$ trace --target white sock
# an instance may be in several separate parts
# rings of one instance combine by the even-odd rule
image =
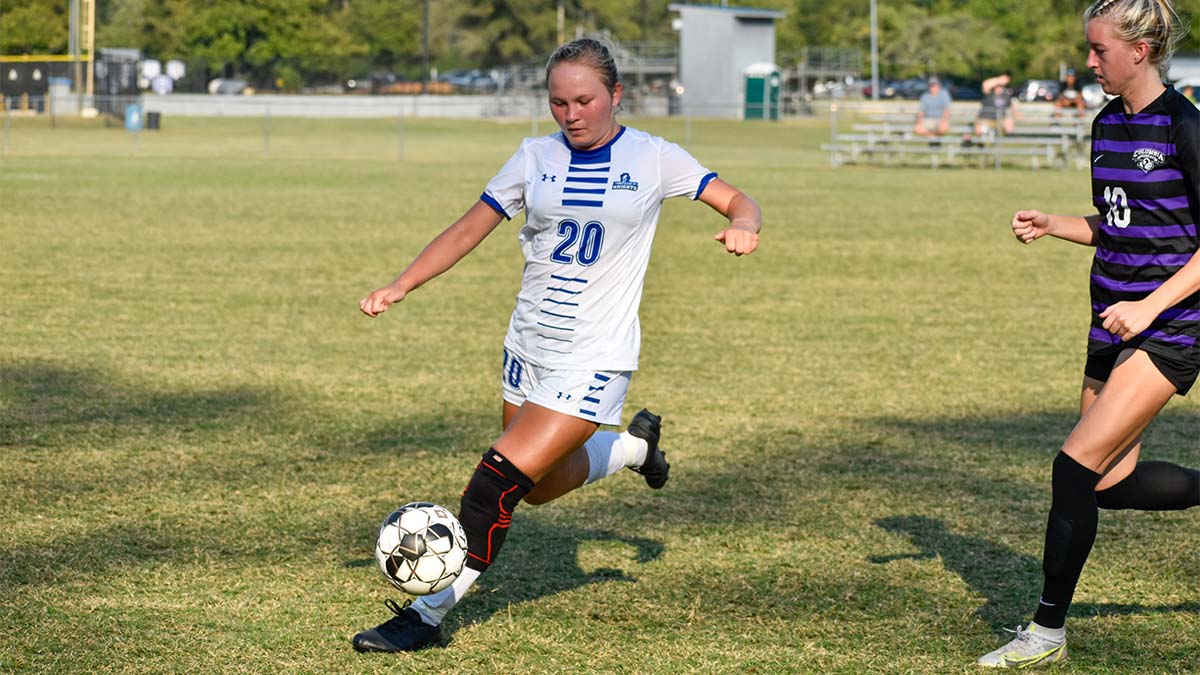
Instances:
[[[1036,623],[1031,622],[1027,630],[1040,637],[1057,642],[1065,641],[1065,626],[1055,629],[1044,627]]]
[[[461,599],[482,573],[469,567],[465,567],[452,585],[434,594],[419,597],[409,606],[418,613],[426,624],[433,626],[439,626],[446,615]]]
[[[589,458],[589,473],[584,485],[593,483],[603,478],[618,472],[623,468],[641,466],[645,461],[648,448],[646,441],[631,435],[627,432],[614,432],[605,431],[594,433],[584,446]]]

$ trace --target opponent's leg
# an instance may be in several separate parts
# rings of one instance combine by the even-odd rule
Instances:
[[[1054,461],[1052,476],[1052,507],[1048,518],[1043,560],[1045,580],[1042,597],[1033,623],[1027,631],[1018,626],[1016,640],[978,659],[980,665],[995,667],[1025,667],[1048,664],[1066,657],[1065,619],[1078,580],[1094,541],[1097,518],[1096,488],[1104,474],[1136,447],[1141,434],[1175,391],[1174,387],[1158,370],[1143,351],[1127,350],[1118,360],[1107,382],[1090,403],[1084,394],[1084,413]]]

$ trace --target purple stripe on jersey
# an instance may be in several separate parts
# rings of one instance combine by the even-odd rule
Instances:
[[[1195,338],[1185,335],[1172,335],[1158,331],[1145,331],[1137,336],[1189,347],[1195,345]],[[1116,345],[1124,342],[1120,337],[1112,334],[1102,328],[1092,327],[1089,331],[1089,339],[1103,343]]]
[[[1116,291],[1133,292],[1152,291],[1158,288],[1164,282],[1160,281],[1134,282],[1123,282],[1092,274],[1090,277],[1092,282],[1103,288]]]
[[[1134,226],[1123,228],[1118,228],[1103,221],[1100,226],[1104,231],[1112,236],[1123,238],[1139,238],[1143,239],[1154,238],[1197,237],[1197,232],[1195,224],[1158,226]]]
[[[1143,266],[1161,266],[1168,267],[1185,265],[1192,257],[1192,253],[1131,254],[1111,251],[1097,246],[1095,257],[1103,261],[1121,265],[1142,267]]]
[[[1172,308],[1161,313],[1156,320],[1163,320],[1172,321],[1176,320],[1185,321],[1200,321],[1200,310],[1194,310],[1178,308]],[[1107,309],[1108,305],[1101,303],[1092,302],[1092,310],[1097,314],[1101,314]]]
[[[1173,180],[1179,180],[1183,178],[1181,171],[1174,169],[1162,169],[1146,172],[1136,169],[1120,169],[1100,167],[1094,167],[1092,171],[1093,178],[1124,182],[1139,182],[1143,183],[1154,182],[1163,182]]]
[[[1167,156],[1175,155],[1175,145],[1171,143],[1159,143],[1144,141],[1120,141],[1112,140],[1098,139],[1093,142],[1093,151],[1100,152],[1127,152],[1131,153],[1143,148],[1155,150]]]
[[[1146,210],[1165,210],[1182,209],[1188,207],[1188,199],[1185,194],[1184,196],[1156,199],[1140,200],[1128,199],[1128,206],[1140,208]],[[1093,202],[1097,205],[1106,205],[1105,199],[1101,196],[1095,196]]]
[[[1131,124],[1135,125],[1158,126],[1170,126],[1171,121],[1171,117],[1167,115],[1137,114],[1129,116],[1119,113],[1115,113],[1106,116],[1098,120],[1098,124],[1108,125]]]

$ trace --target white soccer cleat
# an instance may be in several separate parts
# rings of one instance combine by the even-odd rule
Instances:
[[[1065,659],[1067,654],[1065,637],[1060,640],[1054,640],[1037,634],[1018,625],[1015,632],[1017,637],[1002,647],[979,658],[976,665],[997,668],[1027,668],[1045,666]]]

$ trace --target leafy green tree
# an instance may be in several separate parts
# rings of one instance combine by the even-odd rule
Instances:
[[[63,0],[6,0],[0,3],[0,54],[66,54],[68,47],[68,33],[69,29],[68,4]]]

